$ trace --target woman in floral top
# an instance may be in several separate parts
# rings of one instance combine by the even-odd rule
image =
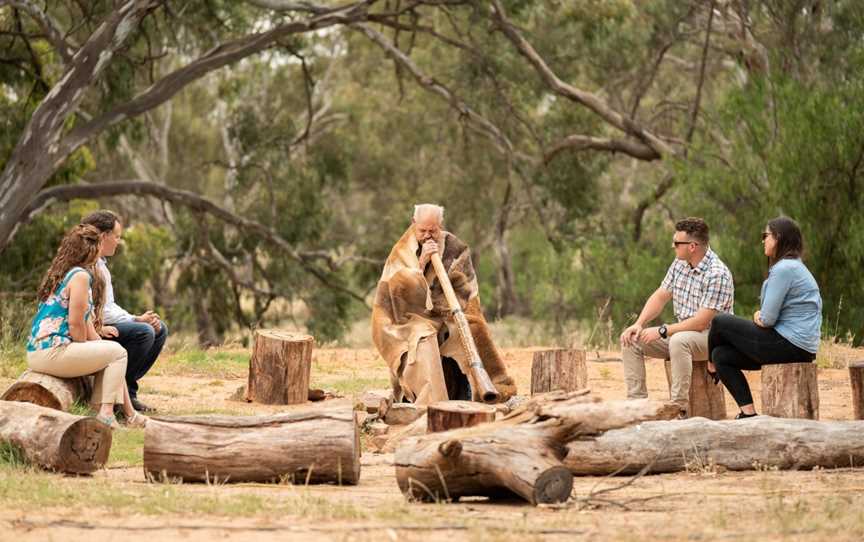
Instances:
[[[116,342],[102,340],[95,329],[102,324],[94,321],[94,314],[100,314],[103,295],[101,277],[92,271],[99,254],[100,232],[94,226],[78,225],[66,234],[38,290],[39,307],[33,322],[27,348],[27,365],[34,371],[62,378],[71,378],[96,373],[92,400],[99,405],[98,419],[113,429],[118,425],[113,413],[115,403],[121,405],[129,426],[140,426],[146,424],[147,418],[133,410],[125,383],[127,357],[126,350]]]

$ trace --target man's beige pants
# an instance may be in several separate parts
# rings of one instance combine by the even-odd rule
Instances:
[[[83,342],[75,342],[57,347],[27,353],[27,365],[34,371],[62,378],[72,378],[95,373],[95,383],[91,402],[95,404],[105,403],[120,404],[124,402],[125,375],[127,363],[127,352],[118,342],[105,340],[96,340]]]
[[[708,360],[708,329],[702,332],[688,331],[676,333],[667,339],[661,339],[648,343],[636,343],[622,350],[624,373],[628,399],[636,399],[647,398],[645,357],[671,360],[671,378],[670,399],[683,409],[689,411],[689,395],[693,360]]]

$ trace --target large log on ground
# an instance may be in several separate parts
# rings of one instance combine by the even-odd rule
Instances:
[[[0,400],[26,402],[49,408],[66,411],[77,401],[84,404],[89,404],[92,389],[92,377],[85,376],[76,378],[64,379],[41,373],[34,372],[28,369],[0,396]]]
[[[707,370],[707,361],[699,360],[692,360],[692,371],[691,384],[689,392],[689,417],[701,417],[718,420],[727,419],[724,389],[721,383],[715,384]],[[666,360],[664,364],[668,383],[671,391],[671,360]]]
[[[561,502],[568,499],[572,489],[572,475],[562,463],[566,441],[647,420],[670,419],[678,414],[677,406],[644,400],[601,403],[584,395],[564,394],[548,394],[526,403],[501,420],[492,423],[406,439],[396,450],[395,462],[397,481],[402,492],[409,498],[421,500],[451,500],[466,496],[488,496],[517,495],[533,504]]]
[[[247,390],[247,400],[267,404],[294,404],[307,402],[311,367],[311,358],[314,341],[313,336],[276,330],[256,330],[253,351],[250,361]]]
[[[531,382],[531,395],[559,390],[570,392],[587,388],[587,369],[585,352],[581,350],[571,350],[557,349],[555,350],[538,351],[533,354]]]
[[[850,363],[849,367],[850,381],[852,392],[853,418],[857,420],[864,420],[864,361],[860,362]]]
[[[108,458],[112,441],[111,429],[94,418],[73,415],[57,410],[23,402],[0,401],[0,441],[8,442],[21,449],[28,460],[32,463],[49,470],[67,473],[86,474],[93,472],[104,466]]]
[[[864,421],[819,421],[758,416],[744,420],[713,421],[702,418],[694,418],[666,423],[652,422],[610,431],[591,439],[573,441],[568,444],[564,463],[574,475],[634,474],[650,464],[649,473],[662,473],[707,469],[717,467],[738,471],[772,467],[783,469],[798,469],[864,466]]]
[[[143,458],[145,472],[154,479],[181,479],[185,481],[260,482],[278,482],[286,480],[301,484],[314,483],[357,484],[360,473],[360,456],[359,433],[353,409],[348,407],[328,410],[321,409],[264,416],[195,416],[151,418],[146,427]]]
[[[764,365],[762,369],[762,414],[778,417],[789,418],[800,418],[818,420],[819,416],[819,400],[817,375],[818,371],[815,363],[788,363]]]
[[[427,429],[429,433],[445,431],[466,427],[470,427],[481,424],[495,421],[497,407],[475,402],[453,400],[451,401],[440,401],[428,406],[427,415]]]

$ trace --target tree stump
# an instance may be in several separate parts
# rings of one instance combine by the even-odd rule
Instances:
[[[256,330],[254,347],[250,362],[247,390],[247,400],[267,404],[291,404],[304,403],[308,399],[311,364],[311,357],[314,340],[312,336],[275,330]]]
[[[0,441],[9,442],[22,450],[26,458],[32,463],[49,470],[67,473],[88,474],[100,469],[107,462],[112,442],[111,429],[94,418],[73,415],[53,409],[23,402],[0,401]]]
[[[145,429],[144,454],[144,470],[151,478],[197,482],[211,481],[228,482],[274,482],[291,481],[298,484],[313,483],[357,484],[360,473],[360,456],[359,433],[353,410],[349,407],[330,410],[314,410],[265,416],[196,416],[151,418]]]
[[[864,421],[819,421],[758,416],[744,420],[711,421],[700,418],[693,418],[672,423],[652,421],[609,431],[597,436],[568,442],[564,463],[574,475],[599,476],[617,473],[624,475],[634,474],[649,466],[648,473],[662,473],[709,470],[717,467],[737,471],[773,468],[794,470],[816,468],[859,467],[864,464]]]
[[[432,433],[473,426],[495,421],[497,409],[493,406],[475,402],[454,400],[452,401],[440,401],[428,406],[427,415],[427,432]]]
[[[701,360],[692,360],[692,371],[691,384],[689,392],[689,417],[702,417],[715,420],[727,419],[724,388],[721,384],[715,384],[713,380],[709,375],[707,369],[707,361]],[[667,381],[671,391],[671,361],[667,359],[664,363]]]
[[[561,393],[544,395],[526,403],[501,420],[481,425],[409,438],[399,444],[395,458],[397,481],[402,492],[409,498],[428,501],[457,499],[464,496],[519,496],[533,504],[563,502],[569,498],[572,488],[572,475],[562,462],[567,442],[646,420],[669,419],[677,415],[678,406],[644,400],[601,403],[589,397]]]
[[[411,403],[394,403],[385,411],[384,422],[390,425],[401,425],[410,424],[414,422],[425,414],[427,410],[427,406],[421,406]]]
[[[569,392],[587,388],[587,369],[585,352],[581,350],[571,350],[557,349],[555,350],[539,351],[534,353],[532,362],[531,395],[559,390]]]
[[[850,363],[849,367],[850,381],[852,392],[853,418],[857,420],[864,420],[864,361]]]
[[[9,401],[26,402],[57,410],[68,411],[77,400],[85,405],[89,403],[93,386],[92,377],[86,376],[74,378],[64,379],[45,374],[32,371],[28,369],[0,396],[0,400]]]
[[[817,420],[819,416],[819,396],[818,392],[817,367],[815,363],[788,363],[786,364],[769,364],[762,367],[762,413],[771,416],[787,418],[800,418]]]

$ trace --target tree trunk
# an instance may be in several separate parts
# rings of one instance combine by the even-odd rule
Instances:
[[[689,417],[702,417],[714,420],[727,419],[724,389],[721,384],[715,384],[713,380],[709,375],[707,369],[707,361],[693,360],[691,384],[689,392]],[[666,377],[671,391],[671,361],[666,359],[665,364]]]
[[[247,391],[247,400],[267,404],[294,404],[307,402],[311,367],[311,358],[314,341],[313,336],[274,330],[256,330],[255,341],[250,361]]]
[[[441,401],[428,406],[427,414],[428,418],[427,432],[432,433],[473,426],[495,421],[497,409],[493,406],[475,402],[455,401]]]
[[[815,363],[766,364],[762,368],[762,413],[771,416],[789,418],[802,418],[818,420],[819,416],[819,400],[817,375],[818,369]]]
[[[651,473],[661,473],[708,469],[716,467],[739,471],[773,467],[781,469],[805,469],[819,466],[828,468],[864,465],[864,422],[819,421],[775,418],[766,415],[744,420],[710,421],[697,417],[672,423],[650,422],[607,432],[591,440],[575,440],[569,443],[564,464],[576,475],[634,474],[649,464]]]
[[[179,479],[189,482],[216,481],[225,482],[279,482],[288,480],[298,484],[315,483],[357,484],[360,473],[360,457],[359,434],[353,409],[343,408],[327,410],[313,410],[265,416],[196,416],[151,419],[145,428],[144,467],[146,474],[156,479]]]
[[[857,420],[864,420],[864,361],[860,362],[849,364],[850,381],[852,392],[853,418]]]
[[[8,442],[20,448],[30,462],[48,470],[78,474],[92,473],[107,463],[112,441],[111,429],[94,418],[71,415],[57,410],[22,402],[0,401],[0,441]]]
[[[572,489],[572,476],[563,463],[566,442],[575,439],[646,420],[669,419],[678,414],[675,404],[663,404],[644,400],[601,403],[583,395],[558,393],[539,397],[526,403],[501,420],[479,426],[429,434],[404,440],[397,449],[395,460],[397,481],[402,492],[409,498],[422,500],[457,499],[463,496],[488,496],[517,495],[534,504],[566,501]]]
[[[68,412],[71,406],[77,401],[84,404],[89,404],[93,386],[92,377],[81,377],[64,379],[41,373],[33,372],[28,369],[0,396],[0,400],[26,402],[49,408]]]
[[[570,392],[587,388],[587,369],[585,352],[581,350],[567,350],[560,349],[556,350],[539,351],[534,353],[532,364],[531,395],[559,390]]]

